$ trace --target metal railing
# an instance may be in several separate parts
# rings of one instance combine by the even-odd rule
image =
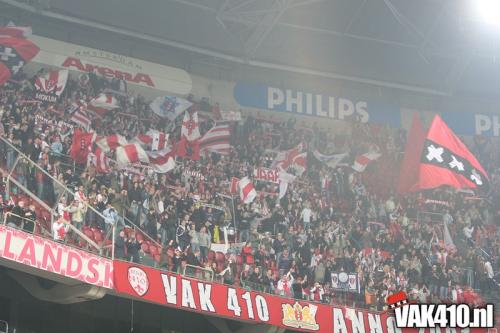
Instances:
[[[24,228],[25,221],[29,221],[32,222],[39,227],[40,233],[42,236],[52,238],[52,234],[41,225],[39,221],[20,216],[11,212],[4,213],[3,224],[5,225],[14,227],[20,229],[24,231],[29,232],[36,234],[35,230],[29,231]],[[101,247],[70,223],[68,223],[67,226],[70,230],[84,240],[89,244],[96,249],[101,253]],[[22,221],[21,226],[19,226],[8,217],[13,217]]]
[[[212,270],[197,266],[189,265],[185,265],[183,270],[182,275],[200,280],[207,281],[213,281],[214,279],[214,273]]]
[[[40,233],[44,235],[45,236],[51,236],[49,231],[48,231],[44,228],[41,225],[39,221],[20,216],[11,212],[8,212],[3,214],[3,219],[2,217],[3,224],[8,226],[12,226],[16,228],[21,229],[24,231],[34,233],[32,234],[37,234],[36,230],[36,226],[38,226]],[[25,227],[25,222],[28,221],[34,223],[33,230],[27,230]],[[20,226],[18,226],[15,222],[15,220],[9,219],[9,217],[13,217],[22,221]]]
[[[54,221],[56,214],[50,206],[25,186],[16,177],[16,168],[21,161],[27,163],[31,169],[33,168],[47,177],[52,180],[53,184],[59,186],[63,191],[63,193],[67,193],[74,197],[76,196],[74,192],[69,189],[66,185],[54,177],[27,156],[11,143],[2,136],[0,136],[0,143],[3,143],[8,149],[12,149],[17,155],[16,159],[10,168],[8,168],[7,183],[7,193],[9,193],[10,182],[27,194],[30,198],[37,202],[40,206],[48,211],[51,216],[51,226]],[[72,225],[68,224],[70,229],[76,234],[97,249],[100,254],[102,254],[104,247],[97,244],[82,232]],[[105,217],[96,209],[91,205],[84,201],[81,202],[87,207],[85,208],[92,210],[96,215],[105,220]],[[112,248],[114,251],[114,242],[115,226],[112,227],[113,231],[104,237],[103,246],[108,238],[113,234],[113,238],[111,241],[113,245]]]
[[[260,283],[251,282],[246,280],[241,280],[242,287],[248,290],[250,290],[268,293],[270,294],[271,292],[271,287]]]

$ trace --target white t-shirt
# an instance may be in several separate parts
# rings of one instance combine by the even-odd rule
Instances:
[[[67,227],[66,224],[62,223],[58,223],[56,220],[52,225],[52,227],[53,239],[57,241],[63,239],[63,237],[61,237],[59,231],[62,229]],[[67,229],[66,230],[67,232]]]
[[[312,214],[312,210],[309,208],[304,208],[302,212],[301,213],[302,219],[303,217],[303,222],[308,223],[312,222],[311,221]]]

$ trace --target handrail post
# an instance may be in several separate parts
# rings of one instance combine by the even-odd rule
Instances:
[[[112,245],[111,252],[111,257],[113,261],[115,258],[115,239],[116,227],[117,226],[113,225],[112,234],[112,240],[111,247]]]

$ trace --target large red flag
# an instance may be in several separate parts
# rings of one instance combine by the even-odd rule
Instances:
[[[414,113],[411,127],[406,145],[404,158],[400,169],[400,173],[398,185],[398,193],[402,194],[410,192],[413,186],[417,185],[419,178],[419,166],[426,134],[425,130],[418,113]]]
[[[72,144],[70,150],[70,156],[74,159],[76,163],[81,164],[86,164],[88,156],[92,149],[92,145],[96,138],[96,134],[92,132],[85,132],[79,129],[80,128],[75,128],[73,136]]]
[[[416,190],[429,189],[436,188],[443,185],[448,185],[458,189],[468,188],[486,190],[488,189],[488,178],[487,174],[475,157],[453,132],[449,129],[440,116],[436,115],[431,125],[426,138],[421,158],[419,181]]]
[[[183,136],[181,139],[175,146],[176,155],[182,157],[192,160],[200,160],[200,149],[199,140],[194,140],[196,141],[189,142],[187,138]]]
[[[9,35],[4,35],[0,34],[0,85],[4,84],[5,82],[9,80],[11,76],[16,74],[22,67],[36,56],[40,50],[36,45],[29,40]]]

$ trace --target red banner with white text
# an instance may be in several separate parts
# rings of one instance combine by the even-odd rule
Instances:
[[[112,261],[90,253],[64,245],[60,243],[21,231],[4,225],[0,225],[0,259],[8,260],[53,273],[78,280],[82,282],[98,286],[113,289],[113,275],[112,273],[113,265]]]
[[[261,167],[256,167],[254,170],[253,179],[256,180],[269,182],[277,184],[279,184],[279,170],[277,169],[272,169]]]
[[[114,261],[115,290],[120,293],[135,297],[150,302],[183,310],[222,317],[230,319],[270,325],[298,331],[311,332],[366,333],[370,332],[383,333],[395,333],[408,332],[431,333],[426,329],[419,330],[413,329],[398,329],[395,324],[395,319],[387,314],[338,306],[334,306],[294,300],[220,284],[196,280],[173,273],[122,261]],[[449,331],[455,333],[462,333],[460,328]],[[486,332],[486,330],[471,330],[471,332]]]

